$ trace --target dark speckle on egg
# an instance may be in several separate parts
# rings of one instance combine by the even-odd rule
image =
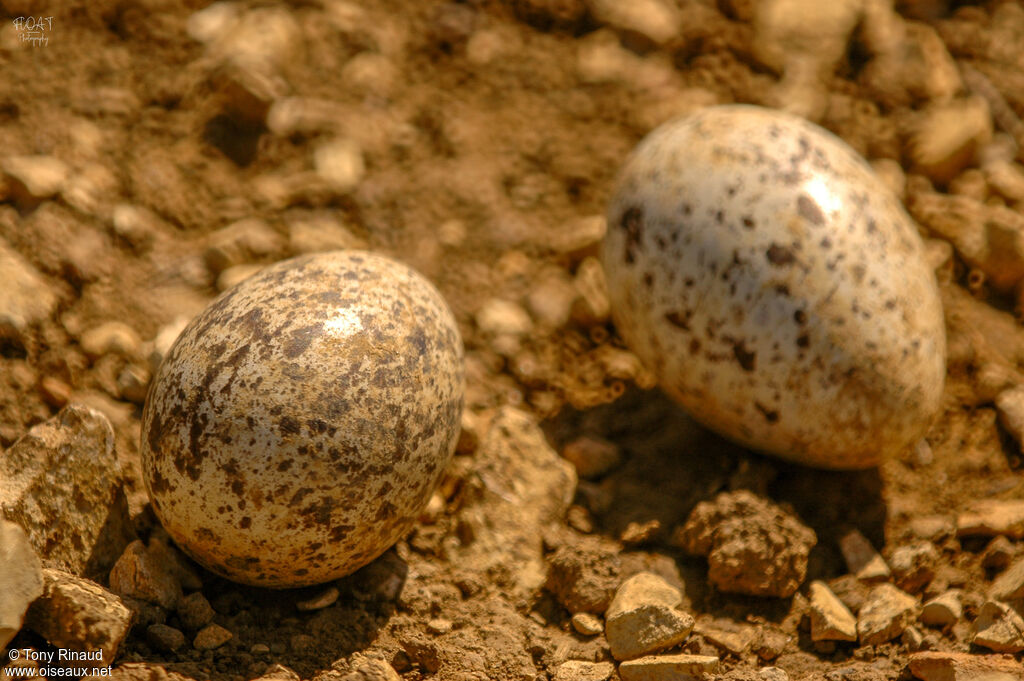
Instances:
[[[279,588],[321,583],[349,574],[379,555],[409,530],[444,472],[457,441],[463,401],[463,349],[455,321],[439,293],[425,278],[398,262],[369,253],[337,252],[300,257],[273,265],[224,293],[186,327],[156,374],[143,415],[141,448],[144,478],[158,518],[181,548],[211,571],[243,583]]]

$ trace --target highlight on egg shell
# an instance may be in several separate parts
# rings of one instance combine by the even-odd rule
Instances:
[[[366,252],[346,251],[298,257],[269,267],[225,292],[184,329],[154,378],[143,413],[141,448],[144,479],[156,515],[179,547],[211,571],[245,584],[279,588],[317,584],[343,576],[370,562],[406,534],[429,499],[452,456],[459,433],[464,391],[463,346],[454,318],[438,291],[423,277],[399,262]]]
[[[642,141],[623,167],[608,212],[608,229],[602,253],[616,326],[631,349],[659,376],[662,388],[703,424],[748,447],[804,464],[833,469],[869,468],[922,437],[940,407],[945,371],[945,329],[936,278],[924,259],[922,240],[904,208],[860,156],[833,134],[796,116],[753,106],[731,105],[708,108],[662,125]]]

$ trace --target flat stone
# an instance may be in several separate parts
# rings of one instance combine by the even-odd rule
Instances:
[[[215,612],[210,603],[202,593],[195,592],[181,599],[177,607],[177,612],[183,626],[187,629],[194,631],[198,630],[212,622]]]
[[[758,678],[762,681],[789,681],[790,677],[786,671],[777,667],[766,667],[758,670]]]
[[[557,667],[554,676],[554,681],[608,681],[616,669],[611,662],[594,662],[571,660],[563,663]]]
[[[1011,659],[990,655],[977,655],[959,652],[918,652],[910,655],[908,665],[912,674],[922,681],[1020,681],[1024,676],[1020,663]]]
[[[860,643],[864,645],[878,645],[898,637],[913,620],[917,605],[916,599],[887,582],[874,587],[860,610],[857,629]]]
[[[149,625],[146,629],[146,639],[148,643],[158,650],[166,652],[173,652],[181,648],[185,644],[186,640],[185,635],[178,629],[159,623]]]
[[[708,579],[722,592],[775,597],[790,597],[805,579],[809,553],[817,541],[815,533],[790,512],[746,490],[718,494],[712,501],[698,503],[684,525],[675,531],[672,541],[690,553],[708,556]]]
[[[0,581],[2,585],[0,592],[0,648],[4,648],[22,627],[26,611],[31,603],[43,593],[42,567],[38,558],[24,531],[16,524],[0,519]]]
[[[4,470],[4,484],[0,486],[0,507],[4,517],[24,528],[44,567],[58,568],[80,575],[102,577],[134,537],[122,483],[121,469],[114,451],[113,431],[108,419],[96,410],[71,403],[54,417],[36,426],[0,455],[0,470]]]
[[[719,650],[739,657],[743,655],[751,645],[756,635],[751,628],[721,620],[717,623],[698,622],[693,629],[693,633],[698,634],[706,641]]]
[[[232,638],[233,634],[226,629],[216,624],[209,624],[197,633],[193,642],[193,646],[198,650],[212,650],[218,648]]]
[[[995,600],[1008,601],[1024,598],[1024,555],[1014,562],[1004,571],[995,578],[989,590],[989,596]]]
[[[12,336],[20,340],[29,327],[49,318],[57,304],[58,298],[45,278],[27,260],[0,238],[0,286],[5,293],[0,299],[0,331],[5,335]]]
[[[991,500],[987,499],[976,502],[969,511],[959,515],[957,519],[957,536],[991,536],[1004,535],[1013,539],[1024,539],[1024,500]]]
[[[810,584],[809,590],[811,613],[811,636],[813,641],[857,641],[857,620],[847,607],[831,590],[824,582],[817,580]]]
[[[704,674],[711,674],[717,672],[719,665],[719,658],[711,656],[684,654],[648,656],[624,662],[619,667],[619,675],[623,681],[701,681]]]
[[[296,608],[301,611],[310,611],[319,610],[328,607],[336,602],[340,594],[339,590],[335,587],[331,586],[313,597],[306,600],[296,602]]]
[[[950,626],[959,621],[963,613],[961,591],[957,589],[952,589],[946,591],[923,605],[919,618],[920,623],[933,627],[943,627]]]
[[[157,604],[168,610],[174,609],[182,597],[182,590],[180,584],[164,563],[154,560],[139,539],[127,547],[110,572],[109,584],[112,590],[121,595]]]
[[[571,623],[574,630],[578,633],[585,636],[595,636],[603,632],[604,628],[603,624],[600,619],[591,613],[583,612],[578,612],[572,616]]]
[[[997,652],[1013,654],[1024,650],[1024,620],[1010,605],[997,601],[988,600],[982,605],[975,623],[975,632],[973,643]]]
[[[628,660],[669,648],[685,640],[695,626],[693,616],[675,609],[682,601],[682,594],[661,577],[650,572],[641,572],[626,580],[618,589],[605,615],[605,632],[613,657],[617,660]]]
[[[890,570],[884,559],[875,549],[870,542],[860,531],[855,529],[849,532],[841,538],[839,542],[841,551],[849,571],[862,581],[870,582],[883,581],[889,578]]]
[[[63,187],[69,173],[68,165],[56,158],[42,155],[32,155],[30,156],[14,156],[4,159],[0,164],[3,173],[17,182],[18,186],[14,193],[17,198],[24,200],[49,198],[59,193]]]
[[[44,594],[34,601],[28,610],[25,626],[45,638],[55,647],[87,652],[100,651],[101,659],[82,663],[86,666],[104,667],[113,663],[118,649],[131,627],[132,612],[117,596],[92,581],[55,569],[43,568]]]

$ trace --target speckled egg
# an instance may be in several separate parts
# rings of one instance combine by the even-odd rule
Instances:
[[[663,389],[706,425],[749,447],[808,465],[838,469],[868,468],[923,436],[939,407],[945,372],[945,336],[942,309],[934,274],[924,260],[922,240],[899,202],[855,152],[834,135],[795,116],[754,106],[711,107],[661,126],[641,142],[621,172],[609,211],[603,258],[616,326],[630,347],[659,376]]]
[[[458,437],[464,390],[462,342],[453,316],[437,290],[422,276],[394,260],[365,252],[345,251],[300,257],[273,265],[225,292],[183,330],[155,376],[144,408],[141,447],[144,477],[157,517],[182,549],[213,572],[242,583],[279,588],[321,583],[348,574],[377,557],[408,531],[430,497],[450,459]]]

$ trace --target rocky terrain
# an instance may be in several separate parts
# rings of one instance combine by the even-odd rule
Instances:
[[[1020,327],[1024,254],[1024,7],[1018,2],[951,3],[940,0],[801,2],[794,0],[322,0],[266,2],[0,0],[0,291],[0,625],[4,674],[132,680],[217,679],[588,681],[698,679],[835,681],[1024,679],[1024,331]],[[919,225],[941,287],[949,351],[943,411],[923,441],[873,470],[825,472],[761,457],[699,427],[655,388],[656,378],[625,346],[611,321],[605,279],[597,256],[612,179],[631,148],[659,123],[705,106],[733,101],[787,109],[834,131],[868,160]],[[338,248],[366,248],[412,265],[437,285],[455,314],[466,346],[467,402],[456,456],[414,530],[377,560],[335,583],[281,592],[237,585],[205,571],[177,550],[152,514],[139,463],[140,416],[151,377],[183,326],[221,292],[273,261]]]

